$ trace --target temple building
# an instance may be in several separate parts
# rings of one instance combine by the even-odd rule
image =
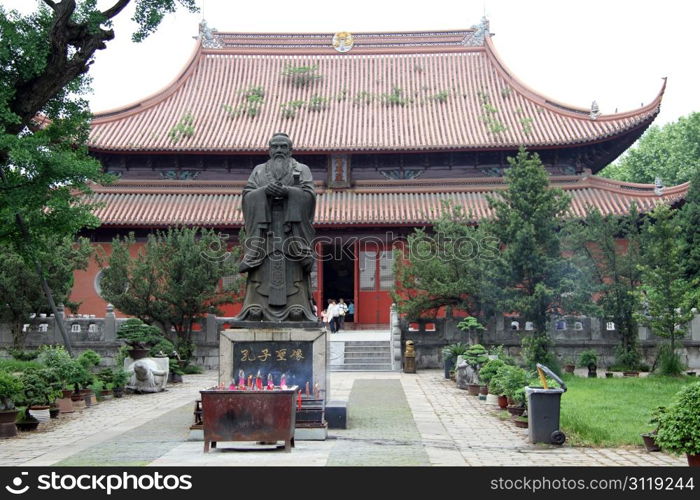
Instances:
[[[124,107],[94,115],[89,150],[118,181],[112,185],[94,188],[96,201],[105,204],[96,213],[103,225],[85,234],[108,249],[113,236],[133,231],[141,241],[149,231],[180,225],[210,227],[235,237],[242,223],[241,191],[254,166],[267,160],[268,141],[274,132],[286,132],[293,140],[294,157],[311,168],[318,193],[315,222],[319,259],[312,277],[316,304],[340,297],[355,301],[357,323],[388,324],[392,278],[392,243],[439,215],[444,199],[463,206],[477,220],[490,215],[485,195],[505,189],[503,172],[520,145],[539,154],[550,175],[551,183],[572,195],[571,215],[582,217],[590,206],[607,213],[625,214],[634,201],[643,213],[660,201],[677,204],[687,194],[688,184],[672,187],[634,184],[605,179],[595,175],[633,144],[658,115],[664,89],[648,104],[636,110],[607,115],[600,113],[595,104],[585,109],[562,103],[534,91],[512,74],[496,52],[487,21],[471,29],[433,32],[280,34],[228,33],[212,31],[202,22],[197,48],[179,76],[161,92]],[[72,300],[83,303],[79,312],[102,315],[107,304],[99,295],[99,270],[94,262],[87,272],[77,272]]]

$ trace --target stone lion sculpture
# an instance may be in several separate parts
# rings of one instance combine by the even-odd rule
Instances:
[[[169,369],[169,362],[168,358],[145,358],[134,361],[127,359],[125,364],[131,362],[125,369],[131,376],[126,388],[137,393],[150,393],[159,392],[164,390],[167,382]]]

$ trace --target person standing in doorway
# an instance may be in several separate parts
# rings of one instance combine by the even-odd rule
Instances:
[[[346,316],[346,320],[350,322],[354,322],[354,318],[355,308],[353,301],[349,299],[348,302],[347,308],[348,306],[348,308]]]
[[[338,330],[343,330],[344,328],[345,315],[347,314],[348,308],[347,304],[345,303],[343,298],[341,297],[337,306],[338,308]]]
[[[337,310],[337,305],[334,299],[328,299],[328,303],[327,314],[329,321],[330,332],[334,334],[337,330],[337,322],[336,318],[338,309]]]

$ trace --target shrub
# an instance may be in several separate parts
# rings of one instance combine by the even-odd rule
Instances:
[[[117,388],[121,388],[125,386],[128,382],[130,377],[128,373],[124,369],[120,367],[116,367],[113,371],[112,379],[112,383],[113,387]]]
[[[496,374],[499,368],[506,365],[506,363],[499,359],[491,359],[484,364],[481,368],[479,372],[479,378],[481,382],[488,385]]]
[[[670,405],[666,410],[658,415],[659,425],[656,440],[657,444],[669,452],[677,454],[684,453],[691,455],[700,455],[700,381],[686,386],[677,393],[675,402]]]
[[[9,348],[8,353],[15,359],[21,361],[32,361],[36,359],[39,354],[39,350],[25,350]]]
[[[188,364],[182,370],[184,374],[199,374],[203,373],[203,369],[201,366]]]
[[[161,338],[159,342],[152,346],[149,355],[153,357],[160,356],[161,354],[166,356],[170,356],[175,352],[175,347],[173,343],[169,340],[165,338]]]
[[[467,350],[469,346],[463,343],[459,342],[457,343],[448,345],[443,348],[442,352],[444,360],[452,360],[451,366],[454,367],[456,362],[457,357],[464,354]]]
[[[23,385],[20,379],[9,373],[4,371],[0,371],[0,410],[11,410],[15,409],[14,402],[15,399],[22,394]]]
[[[77,359],[78,363],[82,366],[87,370],[89,370],[93,367],[97,366],[101,361],[101,357],[95,351],[88,349],[79,355]]]
[[[559,365],[555,355],[552,351],[553,343],[549,337],[543,336],[526,336],[521,339],[522,349],[522,354],[524,362],[528,369],[535,369],[537,363],[543,364],[549,368],[554,372],[558,374],[560,373]]]
[[[512,399],[517,390],[526,386],[528,379],[528,375],[526,371],[521,368],[505,364],[497,370],[496,374],[491,380],[489,387],[493,394],[503,394]]]
[[[640,369],[641,356],[638,350],[633,347],[629,348],[625,348],[625,346],[620,345],[615,348],[615,367],[619,367],[623,371],[635,371]]]
[[[684,371],[685,367],[676,351],[672,348],[670,344],[665,344],[660,347],[658,357],[658,370],[661,375],[679,375]]]

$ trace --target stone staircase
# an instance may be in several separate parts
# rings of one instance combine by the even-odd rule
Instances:
[[[335,362],[331,362],[331,371],[392,371],[391,353],[390,340],[346,340],[342,349],[342,359],[340,359],[340,349],[336,349]]]

